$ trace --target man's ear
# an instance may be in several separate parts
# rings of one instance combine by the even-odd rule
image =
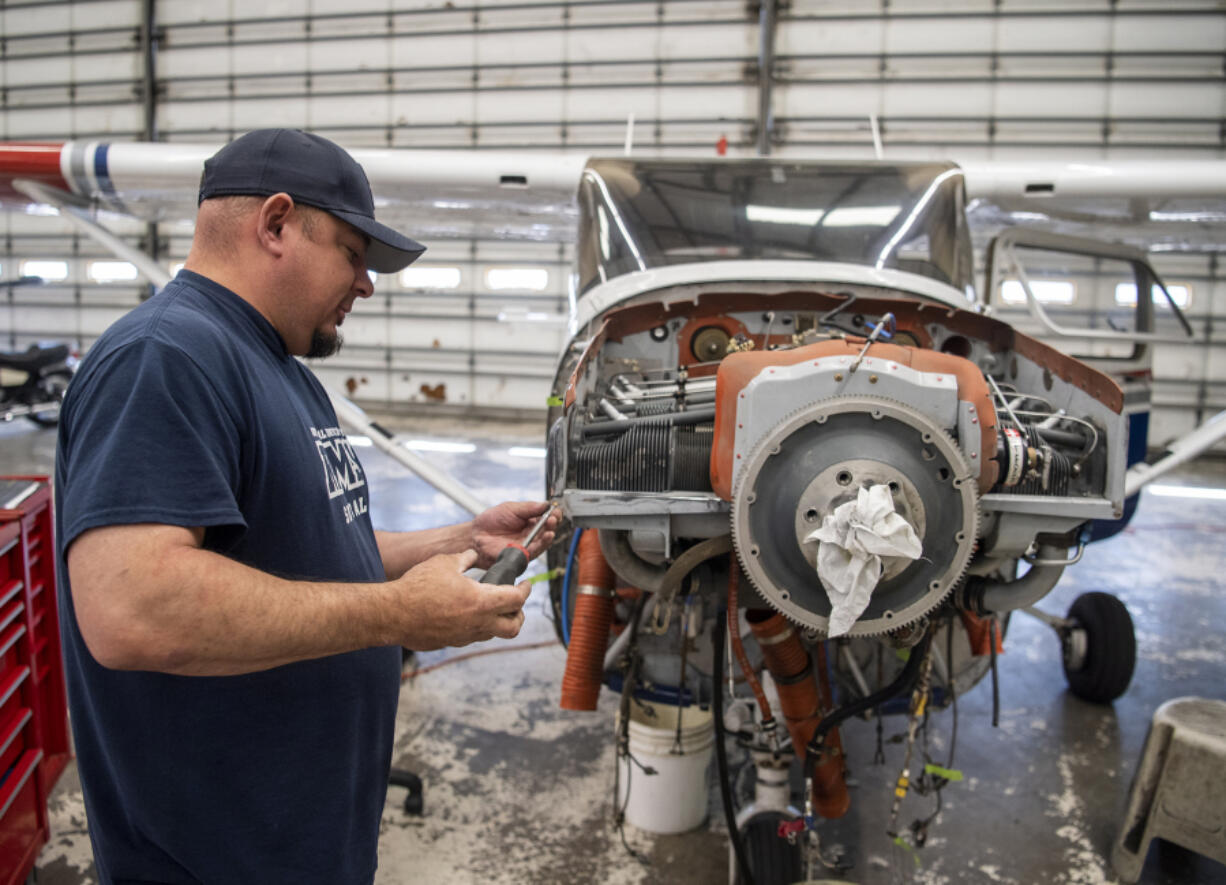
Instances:
[[[294,208],[294,200],[287,193],[278,193],[267,198],[261,205],[257,220],[257,236],[262,247],[278,257],[284,254],[285,248],[284,231],[286,223]]]

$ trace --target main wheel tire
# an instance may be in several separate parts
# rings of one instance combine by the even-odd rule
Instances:
[[[1065,651],[1064,668],[1070,689],[1076,696],[1089,702],[1107,704],[1121,696],[1129,686],[1136,664],[1136,643],[1133,623],[1125,604],[1113,595],[1101,592],[1091,592],[1079,596],[1069,609],[1068,620],[1074,623],[1071,629],[1083,631],[1085,639],[1085,649],[1081,661],[1070,664],[1070,655]]]
[[[756,885],[791,885],[803,879],[803,865],[802,848],[799,842],[792,843],[778,835],[778,826],[781,822],[790,821],[791,816],[778,811],[765,811],[753,817],[742,829],[742,837],[747,857],[747,862]]]

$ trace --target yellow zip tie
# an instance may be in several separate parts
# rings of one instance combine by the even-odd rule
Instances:
[[[897,845],[904,849],[912,858],[917,868],[921,867],[921,862],[918,856],[910,844],[905,841],[901,836],[896,836],[893,841]]]
[[[564,573],[564,569],[560,567],[549,571],[544,572],[526,579],[528,584],[533,585],[537,583],[559,577]]]
[[[951,782],[958,781],[962,781],[964,777],[962,772],[959,770],[945,768],[935,764],[930,763],[925,765],[925,772],[931,774],[941,777]]]
[[[547,397],[546,402],[547,407],[560,407],[564,405],[564,400],[560,397],[551,395]]]

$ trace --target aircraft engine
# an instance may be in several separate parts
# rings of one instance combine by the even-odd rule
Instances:
[[[908,630],[949,607],[978,615],[1028,606],[1049,587],[1040,582],[1079,540],[1087,521],[1120,518],[1128,431],[1124,392],[1104,374],[988,317],[903,299],[861,298],[846,330],[827,317],[840,306],[836,297],[805,293],[775,295],[776,312],[766,312],[745,294],[713,292],[666,306],[632,305],[609,312],[559,376],[547,460],[550,494],[561,498],[575,527],[599,530],[601,550],[623,586],[675,594],[678,578],[665,575],[699,541],[728,537],[748,582],[744,606],[770,606],[815,638],[834,635],[904,639]],[[850,584],[828,579],[838,543],[829,536],[863,520],[862,494],[889,512],[886,519],[910,538],[908,550],[856,527],[862,543],[881,545],[880,558],[848,556],[868,577],[867,605],[855,612],[837,598]],[[726,586],[726,565],[710,562],[703,586]],[[1046,565],[1025,581],[1015,575],[1021,558]],[[893,342],[873,338],[887,316],[896,320]]]

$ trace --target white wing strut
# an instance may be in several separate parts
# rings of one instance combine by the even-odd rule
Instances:
[[[330,388],[325,387],[331,399],[339,420],[349,428],[363,433],[371,439],[374,445],[416,474],[422,479],[466,510],[475,515],[487,509],[488,505],[479,500],[473,493],[446,473],[415,454],[396,444],[389,431],[369,419],[363,410],[347,398]]]
[[[367,435],[376,446],[466,510],[475,515],[488,508],[473,493],[450,476],[415,454],[394,443],[388,431],[369,419],[365,412],[346,397],[327,385],[323,385],[341,422],[351,430]],[[33,200],[55,207],[63,217],[120,258],[130,262],[158,289],[170,282],[171,277],[167,270],[145,253],[123,242],[53,188],[28,180],[13,181],[14,188]]]
[[[1125,478],[1125,498],[1130,497],[1135,494],[1146,484],[1182,464],[1194,458],[1222,439],[1226,437],[1226,410],[1223,410],[1189,433],[1169,445],[1166,449],[1168,454],[1152,465],[1143,463],[1134,464],[1127,472]]]
[[[169,282],[171,277],[167,270],[142,251],[125,243],[90,217],[86,211],[70,202],[67,195],[56,189],[31,180],[18,179],[13,181],[13,188],[35,202],[49,205],[55,208],[60,215],[80,230],[98,242],[118,257],[131,263],[156,287],[161,288]]]

